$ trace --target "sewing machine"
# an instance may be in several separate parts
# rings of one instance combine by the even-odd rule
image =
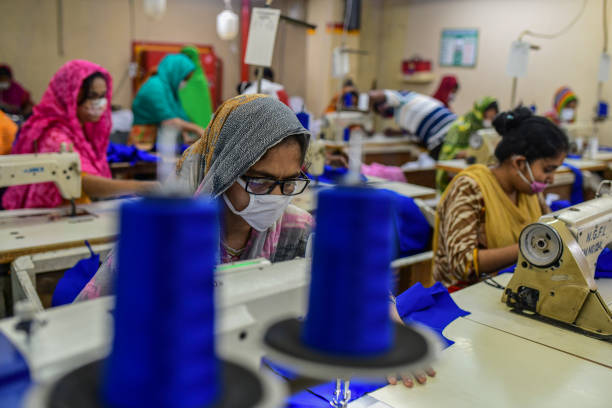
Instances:
[[[575,154],[579,154],[590,159],[599,159],[599,139],[600,125],[596,122],[575,122],[573,123],[562,123],[560,127],[566,134],[570,142],[570,151]]]
[[[321,176],[324,172],[324,168],[326,160],[326,147],[324,142],[320,139],[315,139],[310,142],[309,146],[307,151],[306,160],[309,165],[308,172],[314,176]]]
[[[595,269],[598,258],[603,249],[610,246],[612,241],[612,194],[601,195],[597,198],[541,217],[538,222],[528,225],[522,232],[519,239],[519,247],[520,251],[515,272],[504,292],[502,300],[515,311],[560,324],[595,337],[612,340],[612,314],[599,293],[594,277]]]
[[[263,353],[260,343],[263,330],[273,321],[289,316],[301,315],[305,312],[307,286],[309,282],[308,262],[304,259],[272,264],[264,258],[222,265],[217,268],[215,281],[218,323],[216,331],[220,338],[217,345],[221,353],[229,353],[254,367],[258,367]],[[102,298],[36,312],[28,319],[37,321],[35,330],[29,337],[16,325],[25,318],[21,316],[0,320],[0,335],[5,335],[9,340],[25,357],[33,377],[36,381],[44,384],[75,367],[103,357],[108,353],[111,344],[112,312],[115,298],[110,296]],[[32,310],[34,304],[25,299],[26,309]]]
[[[81,196],[81,165],[79,155],[69,150],[64,142],[62,143],[60,153],[21,154],[0,156],[0,187],[50,182],[55,183],[61,195],[64,199],[73,201]],[[73,215],[75,210],[73,203]]]
[[[360,111],[351,110],[349,111],[339,111],[326,113],[323,118],[324,124],[322,128],[322,132],[327,140],[334,140],[340,142],[344,140],[344,128],[355,126],[360,126],[368,131],[372,129],[372,114]]]
[[[469,139],[469,146],[466,157],[470,164],[483,164],[487,165],[494,160],[494,151],[501,138],[494,129],[481,129],[471,135]]]

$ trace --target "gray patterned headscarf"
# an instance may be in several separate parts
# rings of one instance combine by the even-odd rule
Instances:
[[[219,196],[253,165],[262,158],[267,151],[289,136],[303,134],[308,144],[310,134],[301,124],[292,110],[277,99],[261,94],[241,95],[228,100],[220,106],[200,139],[185,151],[177,166],[178,181],[183,188],[194,194],[210,194],[214,197]]]

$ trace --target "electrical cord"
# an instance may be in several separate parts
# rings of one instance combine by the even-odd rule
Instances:
[[[604,41],[603,52],[607,54],[608,48],[608,27],[607,6],[607,0],[603,0],[603,25]]]
[[[583,0],[582,6],[578,14],[569,24],[558,32],[553,34],[547,34],[537,33],[533,31],[529,30],[524,30],[519,36],[519,42],[525,36],[529,36],[537,38],[548,39],[553,39],[558,37],[564,34],[571,29],[584,13],[588,0]],[[605,20],[605,14],[604,17]]]
[[[483,281],[483,282],[488,285],[497,289],[503,290],[506,288],[498,282],[492,278],[489,278]]]
[[[129,0],[128,5],[129,30],[130,34],[130,47],[134,39],[135,19],[134,0]],[[120,80],[116,83],[115,88],[113,91],[113,95],[118,95],[120,91],[124,88],[126,82],[130,77],[130,68],[131,62],[128,62],[128,68],[124,72]]]

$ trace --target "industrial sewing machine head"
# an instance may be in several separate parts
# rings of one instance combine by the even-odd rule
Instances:
[[[81,167],[80,158],[78,154],[68,149],[65,143],[62,143],[60,153],[21,154],[0,156],[0,187],[50,182],[55,183],[61,195],[64,199],[73,201],[81,196]]]
[[[596,264],[600,253],[612,244],[612,194],[608,193],[586,202],[542,217],[538,222],[528,225],[522,232],[519,239],[519,255],[516,270],[505,290],[502,301],[508,304],[514,311],[562,324],[595,337],[612,340],[612,314],[598,292],[594,276]]]
[[[501,138],[497,132],[493,129],[485,128],[473,133],[472,134],[469,139],[469,147],[467,150],[467,160],[472,164],[483,164],[487,165],[494,161],[494,151]]]
[[[373,125],[371,113],[357,110],[343,110],[341,111],[331,112],[324,114],[324,125],[322,131],[325,135],[325,139],[339,141],[339,142],[344,140],[344,129],[355,126],[359,126],[368,131],[371,130]]]

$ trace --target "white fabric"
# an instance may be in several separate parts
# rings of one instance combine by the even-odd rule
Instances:
[[[111,112],[111,118],[112,124],[111,133],[116,132],[130,132],[133,124],[133,114],[132,110],[128,109],[122,109],[122,110]]]
[[[259,93],[269,95],[279,100],[277,92],[285,89],[283,86],[277,83],[268,80],[262,77],[261,84],[261,90]],[[257,79],[252,84],[243,91],[243,94],[254,94],[258,93],[257,91]]]

